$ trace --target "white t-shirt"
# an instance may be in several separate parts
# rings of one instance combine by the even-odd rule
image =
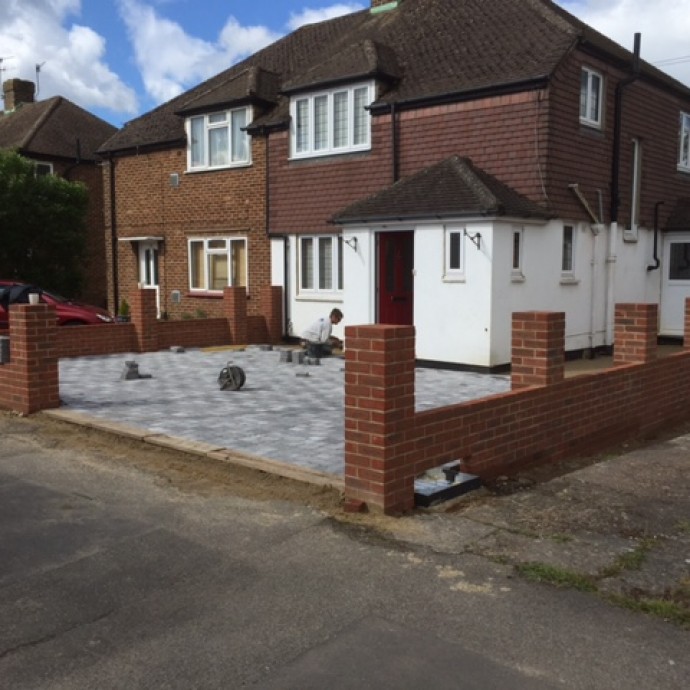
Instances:
[[[321,343],[325,343],[330,339],[332,328],[332,324],[329,317],[322,317],[309,326],[302,334],[302,338],[308,342]]]

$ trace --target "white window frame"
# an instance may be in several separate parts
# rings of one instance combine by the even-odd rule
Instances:
[[[514,282],[520,282],[524,281],[523,265],[524,247],[524,228],[520,226],[514,226],[512,230],[511,239],[511,277]]]
[[[450,282],[458,281],[460,282],[465,280],[465,257],[466,253],[465,236],[466,227],[462,226],[446,226],[444,229],[443,274],[443,280]]]
[[[53,163],[49,162],[31,160],[35,167],[35,177],[53,175],[54,171]],[[45,171],[41,173],[38,172],[39,168],[45,168]]]
[[[250,166],[252,162],[252,139],[245,129],[252,117],[252,109],[248,105],[243,107],[219,111],[188,117],[185,123],[187,139],[187,172],[193,172]],[[211,136],[224,130],[227,134],[226,160],[220,163],[211,162]],[[245,155],[233,158],[237,134],[233,126],[233,120],[237,117],[244,112],[244,125],[240,127],[240,135],[244,143]],[[199,129],[202,138],[200,143],[194,140]]]
[[[690,114],[681,111],[679,118],[679,139],[678,162],[677,166],[679,171],[690,172]]]
[[[303,296],[312,296],[342,294],[343,290],[343,244],[342,235],[332,235],[297,235],[297,294]],[[330,254],[329,258],[331,282],[329,286],[325,284],[326,275],[322,275],[320,258],[329,251],[325,248],[330,242]],[[309,269],[307,263],[308,259],[304,251],[306,246],[311,246],[311,275],[306,274]]]
[[[561,284],[571,284],[577,282],[576,275],[577,225],[566,223],[563,226],[561,236]]]
[[[602,126],[604,83],[604,79],[602,74],[587,67],[583,67],[581,73],[580,96],[580,122],[586,126],[601,128]],[[591,111],[596,97],[597,112],[593,115]],[[595,79],[598,79],[598,88],[595,84]]]
[[[249,283],[248,260],[248,245],[247,238],[242,236],[214,236],[210,237],[188,237],[188,276],[190,293],[207,293],[222,294],[222,289],[210,288],[210,280],[211,272],[210,261],[213,256],[226,256],[228,263],[228,286],[233,286],[233,255],[235,247],[243,244],[244,250],[244,287],[248,287]],[[192,246],[196,243],[201,243],[203,247],[203,276],[200,276],[200,285],[194,285],[194,269],[192,259],[193,255]],[[212,247],[211,243],[225,241],[225,247]]]
[[[371,117],[367,107],[374,101],[374,82],[365,82],[352,85],[292,96],[290,103],[291,126],[290,131],[291,158],[298,159],[349,153],[371,149]],[[346,95],[346,119],[347,131],[343,133],[345,137],[344,143],[336,142],[335,112],[337,100],[341,99]],[[363,105],[359,112],[360,122],[363,128],[361,141],[356,141],[356,130],[355,95],[364,92]],[[317,131],[317,118],[324,129]]]

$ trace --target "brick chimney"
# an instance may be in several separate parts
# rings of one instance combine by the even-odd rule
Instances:
[[[19,79],[11,79],[3,82],[4,108],[5,112],[9,112],[14,110],[23,104],[33,103],[35,99],[35,85],[32,81],[28,81]]]

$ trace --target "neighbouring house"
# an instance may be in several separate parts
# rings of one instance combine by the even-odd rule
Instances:
[[[0,149],[12,150],[35,162],[37,175],[49,174],[58,175],[68,180],[82,182],[88,188],[89,200],[86,222],[87,231],[84,282],[81,299],[92,304],[105,306],[107,301],[106,262],[105,246],[103,176],[96,150],[116,131],[115,127],[64,98],[58,96],[39,101],[35,101],[35,84],[31,81],[10,78],[3,83],[4,111],[0,113]]]
[[[259,308],[253,298],[261,285],[282,285],[285,291],[285,335],[296,336],[315,318],[338,306],[345,312],[344,324],[391,323],[415,325],[418,360],[490,369],[509,363],[511,312],[531,310],[564,311],[568,352],[612,346],[615,302],[654,302],[660,305],[659,335],[683,336],[684,300],[690,289],[690,89],[640,59],[639,35],[631,52],[598,33],[549,0],[373,0],[365,10],[301,28],[231,68],[125,126],[101,150],[109,160],[112,295],[138,282],[160,290],[160,311],[175,315],[200,309],[213,314],[225,285],[247,285],[249,311]]]

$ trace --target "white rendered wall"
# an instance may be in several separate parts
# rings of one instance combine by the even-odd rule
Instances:
[[[624,242],[622,230],[618,232],[614,262],[608,260],[610,227],[602,225],[596,235],[588,223],[564,222],[574,227],[574,270],[572,276],[564,276],[561,269],[563,230],[563,220],[554,220],[542,225],[507,221],[480,221],[460,223],[420,223],[412,227],[390,227],[392,231],[411,230],[415,232],[414,318],[418,359],[483,367],[510,363],[512,314],[516,311],[563,311],[566,315],[566,351],[605,346],[610,285],[607,272],[613,267],[614,302],[659,302],[661,270],[648,272],[646,268],[652,261],[653,232],[640,229],[637,242]],[[344,228],[343,246],[344,291],[328,295],[300,295],[297,286],[297,237],[289,238],[287,285],[291,334],[298,337],[315,319],[328,314],[333,307],[340,307],[346,317],[333,333],[342,339],[345,326],[376,323],[376,232],[387,231],[379,227]],[[467,228],[471,235],[482,234],[479,249],[467,237],[463,238],[464,273],[460,276],[444,276],[445,230]],[[284,251],[282,239],[272,242],[272,278],[275,284],[282,282]],[[513,229],[522,227],[522,271],[512,270]]]
[[[316,295],[300,294],[298,279],[299,274],[297,244],[298,238],[294,235],[289,237],[287,244],[287,258],[288,273],[285,285],[287,290],[288,310],[288,335],[299,338],[305,329],[309,327],[318,318],[328,316],[331,310],[336,307],[344,311],[343,306],[343,293],[338,292]],[[350,323],[346,316],[345,320],[333,329],[332,334],[340,339],[344,338],[344,327]]]
[[[490,224],[448,224],[417,225],[415,236],[414,322],[416,329],[417,358],[425,360],[454,363],[483,367],[490,365],[491,274],[492,248],[492,233]],[[466,236],[462,241],[462,252],[464,260],[464,275],[452,277],[444,275],[445,227],[456,230],[464,227],[473,234],[481,232],[481,242],[479,250]]]

